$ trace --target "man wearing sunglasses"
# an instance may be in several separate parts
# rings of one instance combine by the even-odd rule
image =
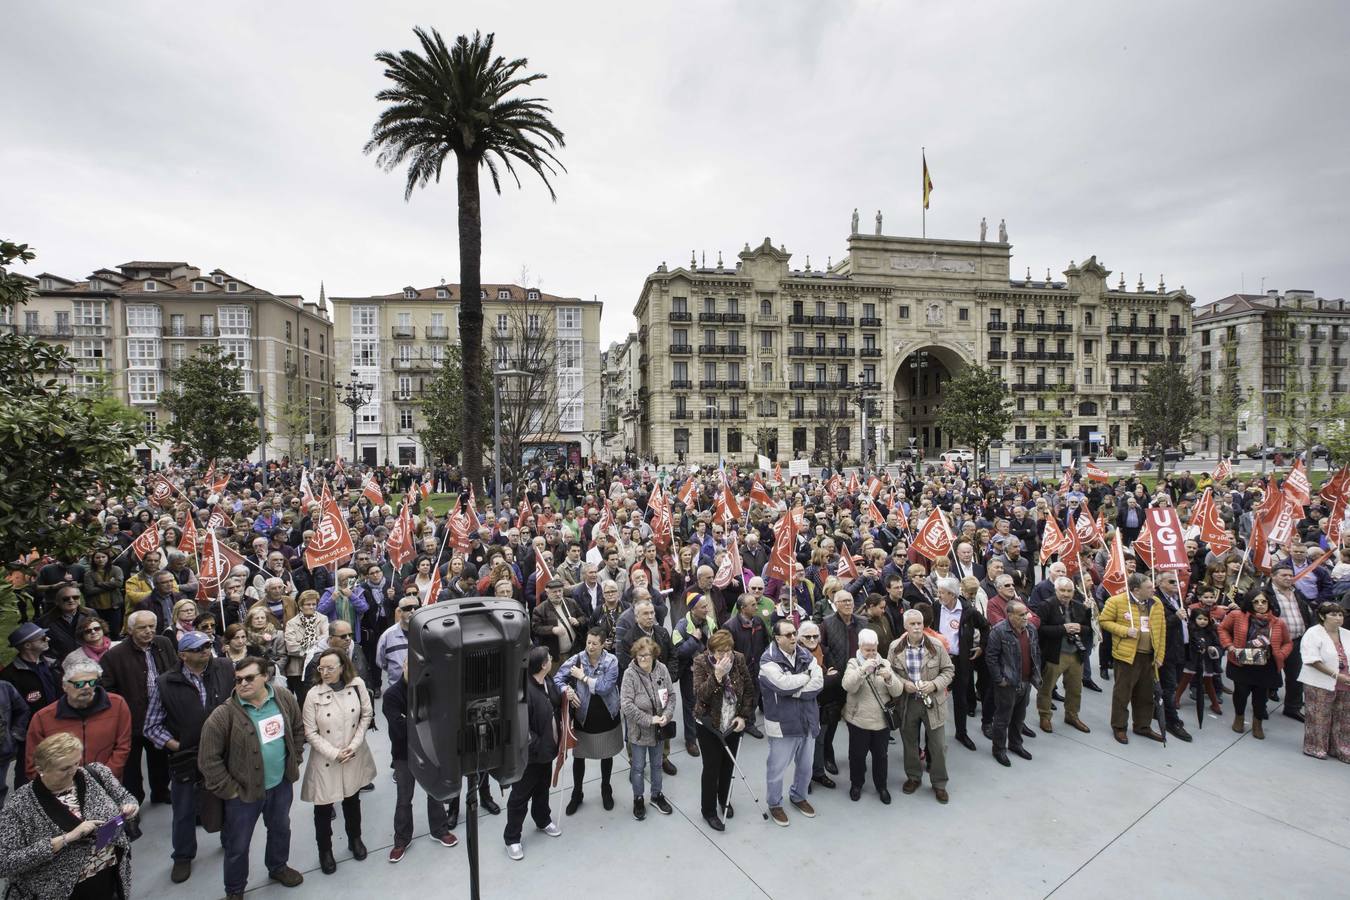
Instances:
[[[789,764],[795,764],[794,777],[788,794],[792,804],[805,817],[815,817],[815,812],[807,797],[812,771],[816,737],[821,732],[817,696],[825,683],[822,669],[811,652],[797,644],[797,628],[791,619],[780,619],[774,625],[774,643],[763,654],[760,661],[759,682],[765,718],[764,731],[768,738],[767,782],[766,801],[774,823],[786,827],[790,823],[782,804],[783,781]]]
[[[413,615],[421,605],[419,596],[415,583],[409,587],[396,608],[396,627],[389,628],[381,636],[377,647],[376,658],[377,666],[385,672],[388,680],[386,686],[392,686],[401,680],[408,652],[408,638],[407,634]]]
[[[290,811],[304,740],[301,711],[293,695],[285,688],[268,684],[269,664],[257,657],[247,655],[234,664],[234,694],[209,714],[201,732],[198,760],[204,787],[224,802],[224,882],[228,898],[242,898],[249,874],[249,849],[258,818],[262,816],[267,833],[265,863],[271,879],[291,888],[303,883],[303,876],[288,865],[290,842]]]
[[[91,659],[74,657],[64,666],[63,677],[64,696],[33,714],[27,733],[25,767],[30,780],[36,776],[33,760],[34,750],[45,738],[57,733],[69,733],[81,739],[84,745],[83,763],[100,762],[108,766],[115,776],[121,781],[130,751],[133,718],[126,703],[120,696],[108,693],[100,684],[102,665]]]

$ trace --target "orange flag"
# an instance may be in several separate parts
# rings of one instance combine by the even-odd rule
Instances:
[[[1114,533],[1114,539],[1111,552],[1106,569],[1103,575],[1102,584],[1108,595],[1116,595],[1122,593],[1126,590],[1126,577],[1124,551],[1121,532],[1118,528]]]
[[[350,533],[334,499],[325,491],[321,501],[321,514],[310,541],[305,548],[305,565],[310,569],[328,566],[350,557],[355,550]]]

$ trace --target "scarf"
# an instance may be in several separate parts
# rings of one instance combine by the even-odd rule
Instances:
[[[302,637],[305,647],[309,648],[315,645],[318,641],[319,623],[320,618],[317,613],[307,616],[302,614],[297,617],[301,623]]]
[[[737,701],[737,695],[733,685],[733,681],[730,670],[727,677],[723,679],[721,683],[724,702],[735,705]],[[711,651],[706,654],[710,667],[715,668],[716,664],[716,657]],[[734,653],[732,670],[734,670]],[[731,723],[725,723],[728,727]]]
[[[97,645],[82,644],[81,648],[86,655],[95,661],[100,661],[102,657],[112,645],[110,638],[105,634]]]

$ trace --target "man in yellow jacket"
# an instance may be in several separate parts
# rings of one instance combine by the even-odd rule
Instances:
[[[1158,668],[1164,660],[1166,645],[1165,611],[1154,595],[1154,583],[1147,574],[1135,573],[1128,576],[1127,592],[1110,597],[1099,616],[1100,627],[1112,635],[1112,654],[1117,672],[1112,693],[1111,725],[1115,739],[1122,744],[1128,743],[1127,727],[1130,705],[1133,710],[1133,730],[1135,734],[1162,742],[1164,737],[1152,726],[1154,689]]]

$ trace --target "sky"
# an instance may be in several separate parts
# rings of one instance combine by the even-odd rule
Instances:
[[[483,278],[603,301],[602,344],[624,338],[644,280],[660,263],[687,264],[691,251],[732,262],[744,243],[786,244],[794,268],[842,257],[854,206],[868,231],[879,208],[889,235],[919,235],[922,147],[934,182],[928,235],[976,240],[980,218],[1008,221],[1014,275],[1055,273],[1092,255],[1130,284],[1184,286],[1201,304],[1244,289],[1310,289],[1332,299],[1350,292],[1350,255],[1343,246],[1350,208],[1349,4],[1330,2],[884,2],[379,2],[191,4],[127,0],[119,3],[8,3],[0,80],[7,88],[0,134],[0,237],[32,244],[40,256],[26,271],[76,276],[133,259],[185,260],[207,271],[218,267],[274,293],[364,295],[458,281],[454,175],[403,200],[404,173],[383,171],[362,150],[378,112],[383,76],[374,53],[413,47],[415,24],[455,34],[494,31],[499,52],[549,76],[527,93],[547,99],[566,138],[554,201],[532,173],[495,194],[483,173]]]

